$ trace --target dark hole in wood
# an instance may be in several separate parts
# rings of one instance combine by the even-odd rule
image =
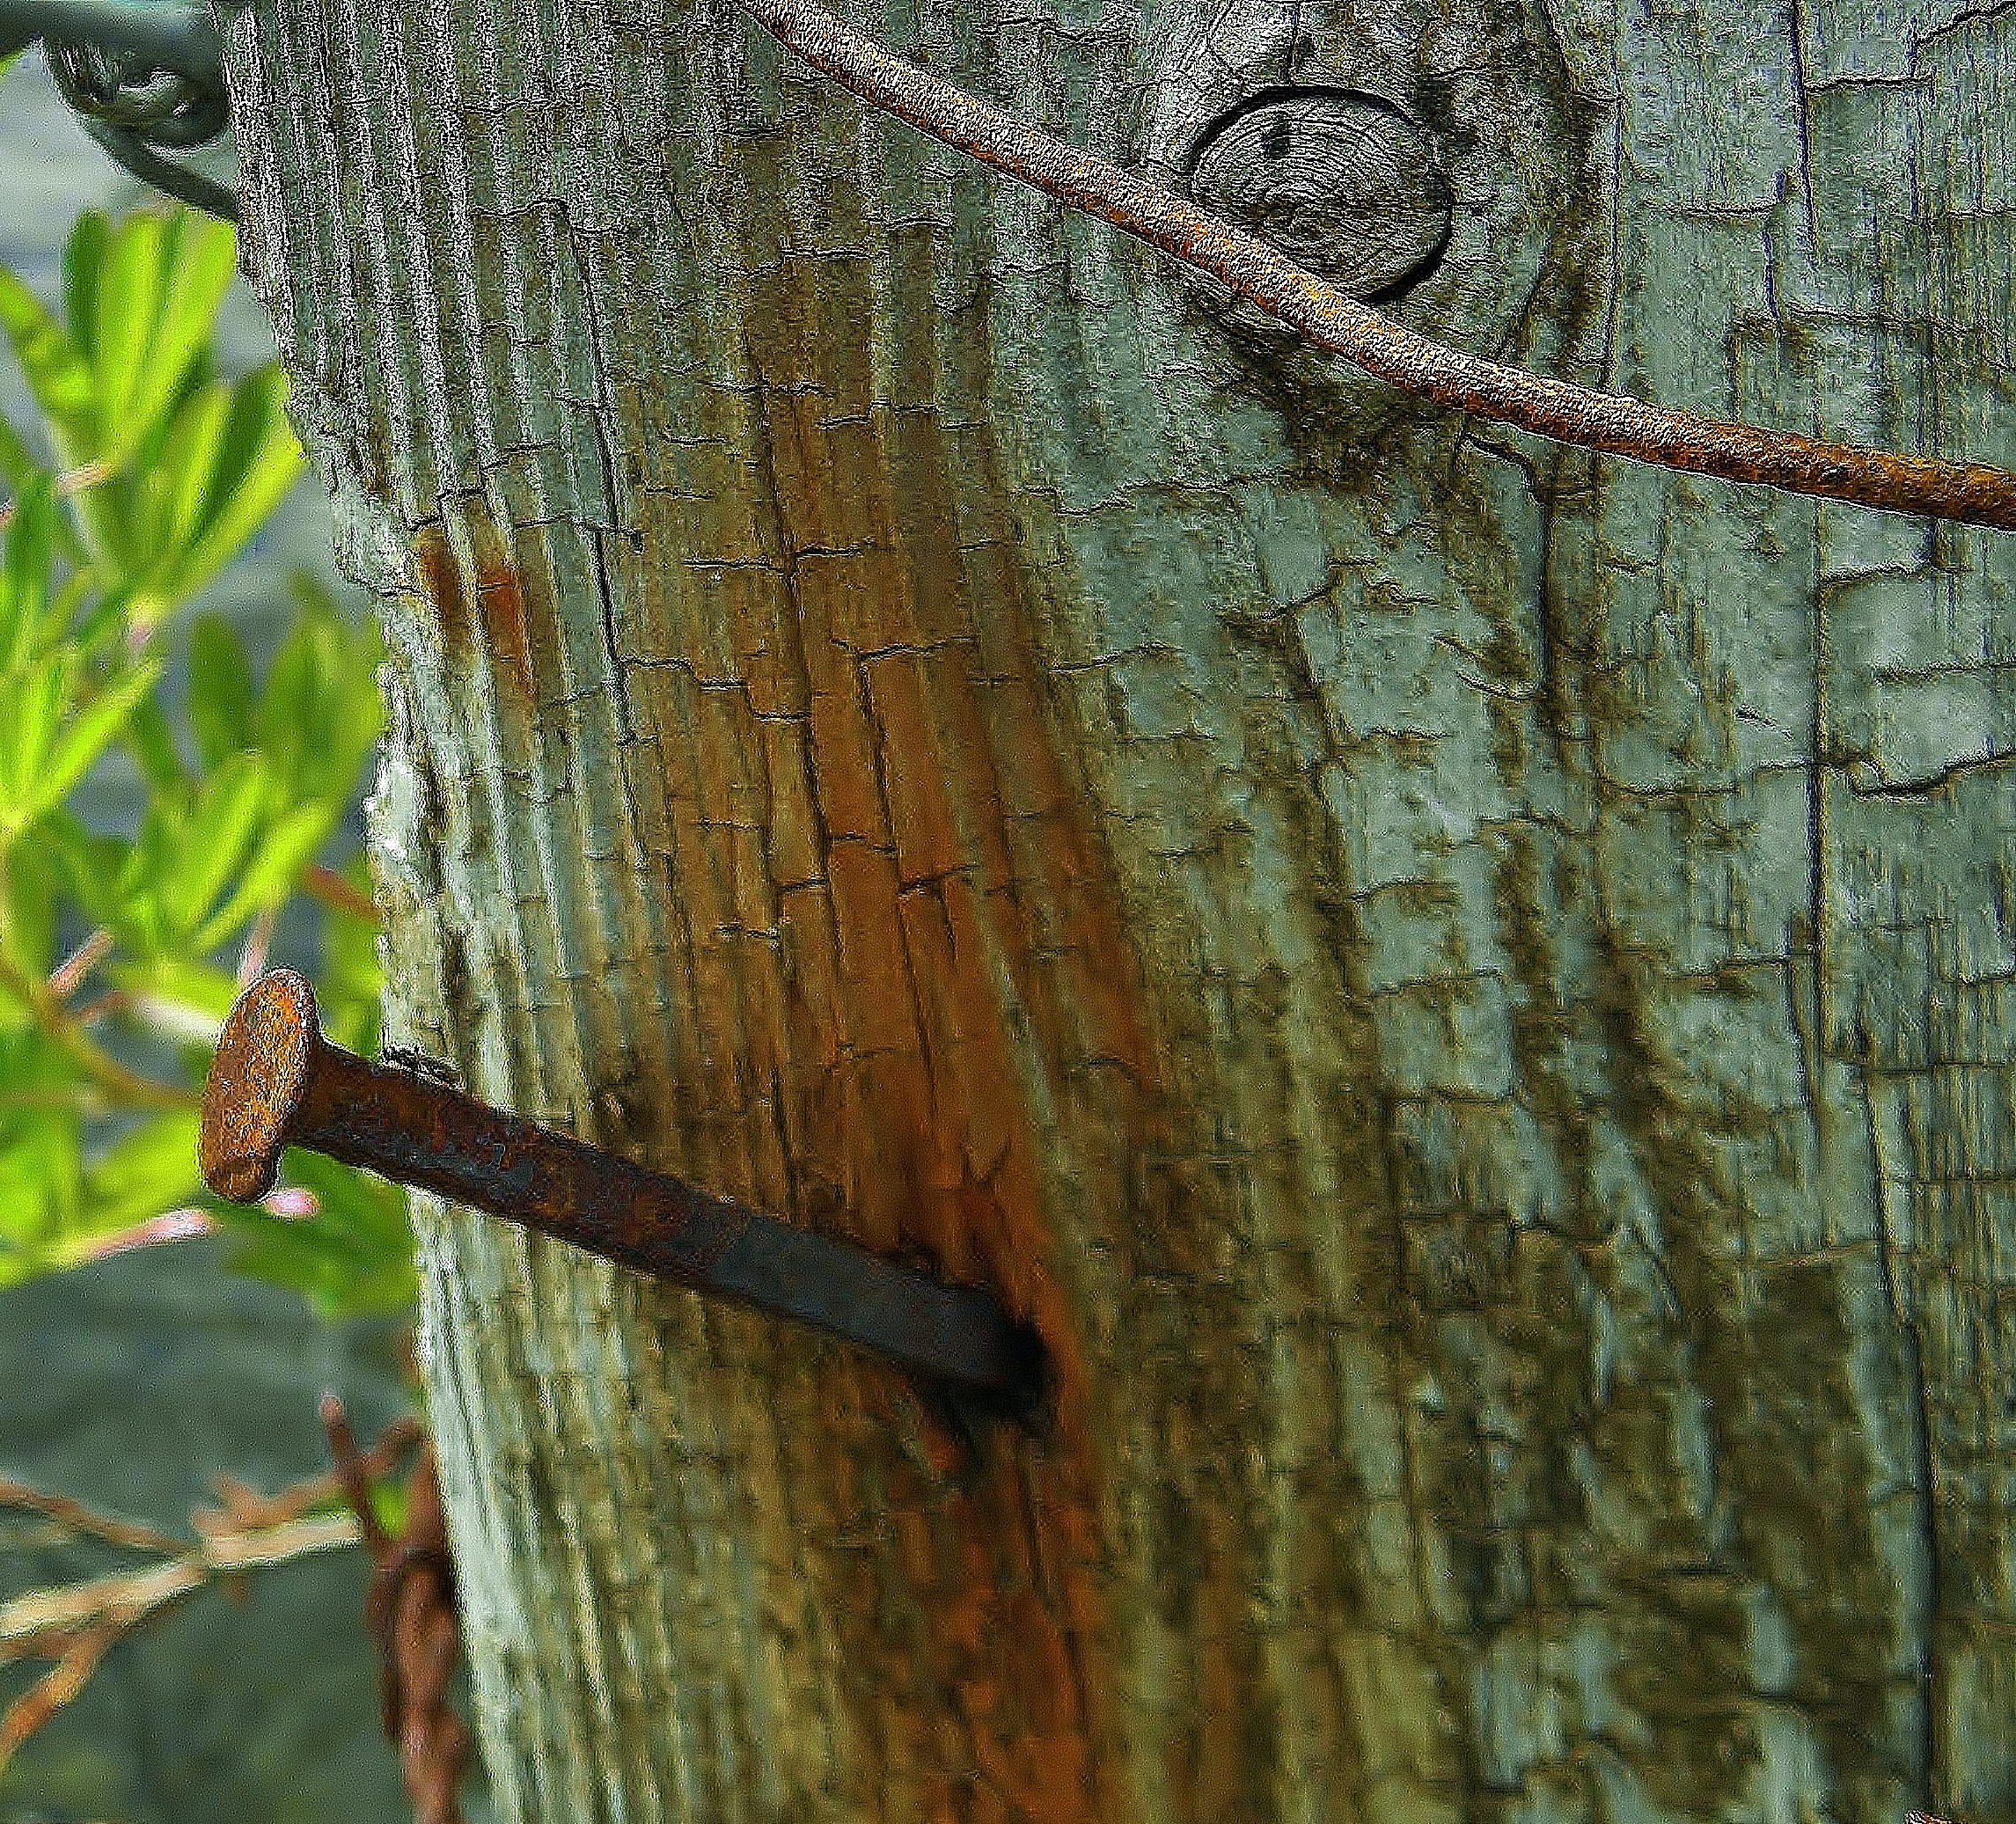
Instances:
[[[1205,126],[1187,160],[1191,194],[1199,205],[1249,229],[1301,264],[1367,303],[1388,303],[1403,296],[1432,273],[1449,241],[1452,196],[1431,136],[1385,99],[1345,88],[1274,88],[1254,93]]]

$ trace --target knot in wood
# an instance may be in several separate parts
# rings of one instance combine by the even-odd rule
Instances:
[[[1387,302],[1402,295],[1433,271],[1449,239],[1452,194],[1430,136],[1382,98],[1339,88],[1273,88],[1249,97],[1205,127],[1190,160],[1191,196],[1200,207],[1245,227],[1305,267],[1367,303]]]

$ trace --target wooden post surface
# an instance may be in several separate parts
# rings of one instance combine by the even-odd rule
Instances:
[[[1739,1820],[2016,1821],[2016,539],[1602,462],[1402,400],[1287,342],[1129,241],[985,173],[799,71],[729,4],[259,0],[225,23],[252,275],[276,322],[300,428],[387,626],[392,727],[372,813],[393,1038],[456,1061],[472,1091],[707,1188],[995,1289],[1044,1330],[1059,1376],[1044,1423],[964,1436],[900,1377],[845,1350],[432,1205],[421,1208],[429,1395],[487,1762],[508,1820],[1035,1820],[1110,1824]],[[974,0],[856,22],[1067,139],[1214,198],[1445,341],[1681,407],[1931,453],[2016,459],[2016,13],[1943,0],[1431,1],[1039,8]]]

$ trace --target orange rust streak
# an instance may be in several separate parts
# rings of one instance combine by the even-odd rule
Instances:
[[[964,671],[963,656],[942,661],[913,653],[901,652],[869,663],[869,692],[876,726],[883,782],[898,849],[898,873],[905,885],[980,862],[979,848],[992,827],[993,807],[983,799],[975,804],[973,787],[986,782],[947,776],[969,772],[972,749],[948,742],[937,723],[940,715],[956,719],[953,740],[974,736],[964,676],[943,677],[948,668]],[[988,812],[978,828],[961,830],[953,802],[956,787],[960,810]]]
[[[830,654],[826,657],[810,698],[811,757],[816,785],[827,831],[834,839],[887,839],[876,789],[868,722],[850,665],[834,663]],[[800,591],[810,623],[817,610]]]
[[[876,311],[863,262],[786,256],[746,327],[762,385],[763,475],[775,489],[774,568],[688,567],[654,623],[670,659],[659,729],[697,1018],[712,1037],[707,1095],[749,1080],[774,1097],[793,1214],[886,1251],[916,1249],[956,1277],[993,1286],[1043,1330],[1059,1384],[1057,1421],[1034,1455],[1005,1447],[963,1486],[940,1439],[928,1482],[898,1477],[877,1498],[876,1520],[898,1542],[883,1567],[937,1615],[924,1668],[906,1662],[869,1673],[847,1699],[897,1764],[915,1765],[911,1741],[974,1740],[958,1758],[985,1770],[979,1784],[905,1802],[1079,1824],[1097,1816],[1094,1751],[1100,1695],[1074,1669],[1105,1633],[1098,1589],[1089,1384],[1056,1250],[1081,1245],[1079,1227],[1053,1241],[1044,1109],[1079,1092],[1089,1063],[1122,1061],[1097,1080],[1109,1114],[1087,1160],[1094,1212],[1154,1120],[1153,1053],[1139,978],[1085,787],[1059,756],[1042,703],[1045,681],[1011,549],[959,546],[961,499],[995,502],[1002,483],[976,465],[970,425],[955,450],[934,414],[879,411],[863,335]],[[768,950],[743,941],[762,916],[744,860],[755,826],[773,909]],[[751,1132],[745,1158],[720,1190],[754,1195],[767,1142]],[[886,1425],[920,1425],[892,1382]],[[773,219],[759,185],[742,219]],[[738,167],[748,182],[770,168],[759,153]],[[687,535],[704,538],[707,509],[697,507]]]
[[[483,641],[500,698],[521,717],[529,714],[536,700],[531,626],[520,575],[504,555],[504,547],[486,504],[479,498],[466,502],[462,518],[473,555],[476,606]],[[446,656],[456,665],[467,666],[476,662],[475,626],[464,580],[464,568],[442,522],[430,522],[419,528],[414,543],[423,598],[432,606]],[[549,628],[554,620],[549,601],[543,619]]]
[[[432,607],[444,649],[456,658],[466,659],[470,648],[471,616],[461,586],[458,566],[441,524],[430,521],[420,528],[414,546],[421,568],[424,597]]]
[[[768,293],[775,318],[751,325],[771,373],[799,385],[767,397],[773,472],[789,544],[808,553],[793,578],[802,664],[810,686],[810,752],[839,945],[838,993],[855,1081],[851,1132],[804,1131],[814,1171],[864,1186],[878,1231],[888,1224],[948,1264],[977,1252],[989,1278],[1021,1305],[1035,1302],[1050,1244],[1038,1148],[1022,1078],[1030,1066],[1058,1073],[1089,1059],[1118,1059],[1145,1085],[1152,1053],[1118,903],[1085,806],[1051,744],[1016,568],[996,553],[971,566],[954,539],[959,480],[935,422],[872,414],[860,359],[865,302],[836,262],[788,261]],[[1044,1311],[1061,1364],[1072,1357],[1066,1313]],[[910,1056],[923,1073],[863,1065],[865,1054]],[[894,1177],[908,1204],[898,1210],[868,1184]],[[982,616],[975,585],[985,586],[986,673],[979,664]],[[800,375],[813,348],[822,356],[815,373]]]
[[[1149,1052],[1122,925],[1086,807],[1069,787],[1042,720],[1018,596],[988,601],[1016,670],[1007,678],[978,676],[971,593],[953,553],[920,550],[898,533],[906,566],[866,551],[856,562],[823,555],[799,600],[811,690],[811,759],[820,806],[835,840],[827,851],[848,1083],[839,1129],[808,1126],[807,1145],[856,1190],[850,1218],[864,1238],[919,1242],[950,1272],[994,1285],[1044,1330],[1059,1383],[1059,1423],[1036,1523],[1057,1533],[1042,1554],[1069,1564],[1095,1535],[1085,1468],[1086,1377],[1063,1290],[1043,1269],[1053,1246],[1028,1070],[1059,1074],[1089,1057],[1124,1058],[1146,1083]],[[976,1791],[942,1796],[954,1816],[984,1792],[1008,1816],[1086,1824],[1096,1814],[1090,1763],[1093,1719],[1081,1712],[1071,1659],[1101,1637],[1099,1602],[1091,1579],[1070,1576],[1051,1601],[1040,1601],[1001,1561],[1017,1557],[1019,1491],[1005,1478],[958,1504],[950,1535],[969,1542],[965,1565],[917,1564],[916,1588],[948,1606],[934,1654],[984,1779]],[[875,465],[807,465],[803,538],[838,546],[874,537],[876,505],[847,497],[883,480]],[[951,515],[942,486],[910,494],[905,510],[927,524]]]
[[[534,698],[534,685],[524,604],[517,575],[509,565],[499,563],[480,568],[478,574],[478,600],[492,663],[492,670],[501,692],[508,690],[521,708],[531,706]]]

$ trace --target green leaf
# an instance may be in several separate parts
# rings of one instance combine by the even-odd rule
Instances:
[[[69,815],[58,811],[44,820],[33,845],[25,846],[21,854],[35,853],[50,860],[63,883],[92,923],[118,931],[126,920],[127,873],[135,851],[132,846],[114,837],[94,834]],[[10,871],[19,865],[21,856],[10,859]]]
[[[176,747],[173,733],[158,701],[150,700],[136,707],[127,729],[127,744],[149,786],[155,794],[172,794],[183,788],[187,778]]]
[[[297,576],[297,622],[258,693],[242,644],[222,621],[205,617],[192,628],[188,733],[172,725],[157,697],[158,662],[129,663],[136,642],[239,552],[300,474],[304,459],[286,416],[286,378],[274,365],[231,385],[216,381],[210,341],[236,259],[232,231],[181,211],[112,223],[98,214],[80,219],[65,250],[62,320],[11,275],[0,272],[0,323],[44,414],[56,464],[106,463],[112,471],[71,494],[42,470],[26,436],[0,421],[0,472],[18,497],[0,560],[0,839],[35,826],[0,873],[0,934],[18,979],[46,979],[68,899],[115,937],[102,978],[126,991],[128,1011],[196,1053],[235,998],[236,983],[214,954],[248,918],[284,906],[356,793],[357,768],[380,730],[376,625],[356,626]],[[34,1007],[0,995],[0,1283],[94,1256],[101,1241],[196,1196],[191,1115],[151,1116],[94,1158],[83,1146],[107,1096],[74,1055],[43,1044],[47,1091],[21,1066],[38,1034]],[[307,1225],[235,1210],[248,1264],[297,1286],[325,1311],[411,1308],[415,1282],[402,1194],[378,1181],[304,1154],[294,1176],[320,1198],[323,1215]],[[376,1044],[376,920],[315,907],[325,931],[325,1020],[356,1045]],[[141,768],[149,799],[133,841],[92,833],[63,804],[121,736]],[[193,777],[181,754],[186,742],[200,758]]]
[[[68,871],[59,846],[38,839],[11,853],[0,877],[0,933],[4,934],[4,956],[15,973],[32,981],[45,978],[54,965],[58,892],[67,884]],[[5,989],[4,976],[0,976],[0,1028],[33,1024],[33,1009]],[[16,1088],[0,1077],[0,1086]]]
[[[65,1096],[80,1087],[76,1068],[69,1058],[37,1030],[21,1029],[0,1034],[0,1080],[18,1100],[0,1111],[0,1284],[11,1283],[47,1269],[43,1250],[75,1213],[83,1175],[82,1122],[74,1105],[66,1105]]]
[[[258,833],[267,802],[268,785],[265,765],[257,755],[243,755],[228,762],[202,780],[185,819],[172,835],[173,861],[165,879],[157,875],[156,896],[171,934],[178,940],[187,940],[205,920],[230,879],[238,871]]]
[[[362,1056],[375,1055],[381,1043],[380,1012],[381,971],[378,954],[378,922],[333,909],[326,912],[323,935],[323,964],[314,981],[324,1030],[332,1041]],[[373,892],[367,860],[358,853],[338,872],[367,901]]]
[[[74,648],[61,646],[44,657],[0,676],[0,847],[62,802],[128,719],[158,678],[159,666],[150,661],[138,665],[79,705],[76,687],[82,670]]]
[[[82,358],[89,363],[93,354],[99,283],[113,234],[106,213],[95,209],[80,213],[66,241],[62,263],[64,313]]]
[[[11,489],[18,493],[25,487],[31,477],[43,472],[25,440],[11,421],[0,416],[0,479],[4,479]]]
[[[37,472],[15,499],[13,518],[7,527],[4,562],[0,560],[0,672],[11,672],[23,667],[36,650],[49,604],[49,572],[55,513],[51,477]]]
[[[140,505],[154,483],[150,468],[143,463],[114,472],[93,486],[67,496],[67,502],[84,560],[96,569],[102,587],[118,590],[130,601],[144,564],[145,543],[136,535]]]
[[[235,556],[282,500],[305,467],[305,456],[284,414],[288,385],[283,370],[272,364],[248,376],[232,389],[230,408],[212,451],[199,502],[189,509],[190,540],[174,573],[176,592],[190,593]]]
[[[23,282],[12,273],[0,267],[0,327],[8,337],[25,379],[50,427],[59,461],[68,464],[85,460],[96,454],[93,378],[84,355]]]
[[[160,525],[155,530],[160,550],[180,559],[200,533],[234,399],[231,387],[214,382],[190,393],[180,405],[168,428],[154,473],[162,482]]]
[[[189,1205],[202,1194],[196,1162],[197,1114],[193,1110],[158,1116],[127,1135],[86,1168],[75,1235],[93,1237],[113,1233],[167,1211]]]
[[[140,700],[150,691],[161,670],[157,662],[145,662],[100,692],[93,701],[68,723],[40,770],[36,790],[28,796],[20,812],[22,824],[33,821],[60,803],[127,722]]]
[[[57,625],[69,626],[68,639],[72,645],[86,654],[94,654],[126,632],[129,591],[115,586],[92,600],[87,598],[95,579],[88,568],[74,573],[59,595],[53,618]],[[122,636],[115,643],[124,645]]]
[[[84,1169],[83,1185],[56,1220],[44,1217],[43,1232],[30,1257],[13,1261],[14,1277],[75,1266],[102,1256],[106,1243],[158,1218],[190,1207],[202,1189],[195,1163],[196,1115],[194,1111],[156,1117],[126,1135]]]
[[[112,236],[100,265],[90,323],[73,319],[72,329],[89,348],[94,379],[101,447],[108,451],[128,452],[152,426],[136,413],[144,370],[160,310],[165,223],[150,211],[129,216]]]
[[[158,252],[161,266],[158,314],[143,370],[129,409],[136,421],[149,425],[159,420],[206,350],[236,267],[236,234],[231,224],[183,208],[171,216]]]
[[[61,650],[0,679],[0,846],[13,838],[30,819],[28,806],[41,767],[70,701],[71,656]]]
[[[297,575],[290,581],[301,614],[274,660],[253,724],[255,742],[272,759],[276,781],[292,796],[346,802],[355,788],[357,771],[383,732],[383,707],[375,679],[384,650],[375,619],[347,626],[334,606]]]
[[[106,977],[117,988],[141,1001],[154,1003],[159,1010],[152,1022],[159,1029],[181,1032],[207,1031],[213,1037],[240,992],[234,975],[194,957],[164,953],[136,961],[114,963],[106,968]]]
[[[305,459],[284,415],[285,378],[277,367],[268,367],[231,385],[211,382],[188,389],[163,430],[158,449],[136,463],[136,479],[128,493],[122,562],[162,604],[194,593],[242,548],[298,478]]]
[[[48,1244],[63,1226],[65,1211],[54,1183],[48,1140],[57,1132],[53,1120],[47,1126],[19,1133],[0,1155],[0,1289],[49,1271],[56,1264],[48,1257]]]
[[[308,1297],[325,1317],[409,1311],[418,1297],[413,1241],[402,1190],[381,1179],[297,1149],[285,1155],[285,1181],[312,1191],[319,1206],[314,1218],[304,1220],[276,1217],[263,1210],[217,1204],[215,1211],[227,1227],[246,1238],[228,1262],[233,1269],[295,1289]]]
[[[208,614],[197,617],[190,628],[188,714],[197,749],[206,768],[212,768],[253,744],[251,726],[255,691],[244,648],[233,629],[220,615]]]
[[[373,1511],[383,1531],[391,1538],[404,1538],[409,1524],[410,1502],[407,1485],[387,1477],[370,1484],[370,1494]]]
[[[198,527],[172,538],[172,502],[189,475],[186,465],[163,465],[162,446],[180,404],[208,375],[216,317],[230,283],[235,260],[235,236],[230,225],[181,209],[170,216],[138,211],[114,227],[97,213],[80,217],[63,255],[66,332],[26,292],[0,296],[0,311],[51,426],[52,441],[64,465],[106,459],[126,471],[77,496],[72,509],[88,552],[113,577],[147,586],[138,605],[157,614],[186,589],[172,575]],[[202,487],[216,460],[199,460],[194,485]]]
[[[231,897],[194,937],[198,949],[210,949],[255,913],[279,906],[292,894],[301,872],[313,859],[333,828],[339,811],[321,804],[309,804],[288,812],[268,827]]]

